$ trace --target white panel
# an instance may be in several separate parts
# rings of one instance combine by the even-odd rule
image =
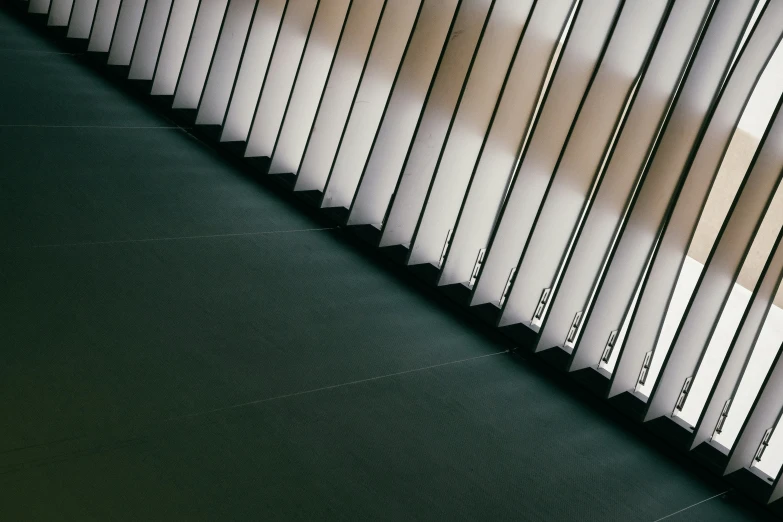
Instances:
[[[669,340],[661,341],[660,332],[665,319],[673,324],[679,324],[683,314],[667,313],[685,256],[726,150],[745,106],[770,56],[775,48],[783,30],[779,22],[783,14],[783,3],[777,2],[769,5],[739,59],[722,95],[690,168],[685,171],[686,178],[668,222],[650,270],[647,284],[639,302],[637,314],[638,319],[631,327],[626,339],[627,348],[622,352],[639,351],[643,354],[654,349],[651,369],[648,373],[648,387],[652,384],[669,348]],[[682,300],[690,300],[691,291]],[[694,346],[693,350],[700,350],[702,346]],[[632,372],[639,368],[628,368]]]
[[[563,343],[577,311],[585,312],[595,282],[615,235],[629,197],[645,164],[646,157],[658,133],[658,128],[665,114],[696,39],[704,36],[700,31],[707,11],[714,3],[710,0],[676,2],[662,33],[646,74],[639,85],[635,103],[631,108],[612,155],[576,243],[558,267],[563,273],[541,330],[539,348],[546,349]],[[604,345],[580,346],[574,354],[571,368],[575,370],[598,364]]]
[[[551,61],[556,59],[555,52],[574,2],[570,0],[552,0],[536,3],[531,20],[513,63],[486,141],[469,185],[467,198],[459,214],[452,241],[440,279],[439,284],[468,283],[479,250],[486,247],[489,241],[497,211],[500,207],[520,150],[538,103],[544,93],[546,76],[551,75],[557,64]]]
[[[269,62],[278,33],[284,11],[289,0],[260,0],[252,21],[234,86],[231,95],[223,125],[222,141],[245,141],[248,135]]]
[[[770,428],[774,428],[783,407],[783,361],[781,357],[782,345],[778,350],[774,363],[765,377],[761,393],[755,402],[730,453],[729,462],[723,474],[729,474],[744,467],[749,468],[754,464],[754,457],[766,431]]]
[[[473,305],[499,300],[510,272],[517,265],[554,168],[562,149],[600,55],[605,45],[620,5],[618,1],[588,0],[581,3],[565,46],[559,67],[552,81],[551,88],[536,125],[524,151],[506,201],[488,249],[486,260],[475,288]]]
[[[532,2],[527,0],[496,0],[463,92],[460,97],[456,114],[448,133],[444,150],[436,165],[420,221],[414,231],[409,264],[438,264],[447,234],[453,228],[472,173],[486,136],[504,81],[518,44],[531,14]]]
[[[227,9],[225,17],[202,97],[199,104],[199,111],[196,120],[196,124],[218,125],[223,122],[249,28],[258,0],[231,0]]]
[[[363,0],[360,2],[354,1],[351,7],[343,34],[316,114],[315,121],[309,135],[297,177],[295,190],[322,190],[325,184],[338,147],[339,139],[349,113],[350,105],[359,83],[363,67],[367,59],[372,39],[378,25],[385,0]]]
[[[770,205],[783,170],[783,117],[779,117],[767,137],[747,179],[724,228],[719,236],[717,246],[706,263],[704,273],[696,288],[695,295],[681,323],[670,352],[667,356],[650,398],[650,404],[646,421],[672,412],[686,378],[694,376],[701,357],[706,349],[727,299],[745,259],[754,236],[769,237],[769,233],[761,235],[764,227],[772,227],[772,237],[776,236],[783,222],[783,197],[777,198],[777,204]],[[754,242],[754,250],[764,258],[772,246]],[[761,221],[768,209],[769,213],[762,225]],[[714,334],[719,336],[719,330],[715,329]]]
[[[713,183],[726,150],[745,104],[779,36],[780,30],[774,26],[774,11],[780,8],[779,4],[768,9],[764,24],[755,34],[750,45],[743,53],[714,114],[674,208],[650,270],[649,281],[640,300],[637,315],[643,319],[633,324],[625,342],[629,349],[644,354],[654,349],[646,386],[639,390],[648,395],[686,307],[678,305],[688,302],[698,275],[691,279],[684,270],[697,270],[700,265],[689,262],[682,265],[688,243],[696,241],[713,244],[717,229],[709,240],[703,233],[693,239],[699,216],[706,212],[712,213],[709,218],[719,223],[725,218],[732,193],[726,193],[728,200],[721,210],[709,210],[716,205],[711,204],[703,210],[709,192],[728,189],[713,189]],[[638,367],[631,366],[627,371],[638,372]],[[740,174],[744,174],[745,168],[740,167]]]
[[[626,313],[626,307],[636,291],[645,266],[653,259],[653,246],[656,242],[670,201],[683,175],[687,173],[687,163],[694,146],[698,146],[697,137],[702,125],[707,124],[708,109],[720,86],[720,82],[734,56],[735,49],[754,6],[750,0],[727,4],[719,3],[700,51],[695,58],[692,72],[684,86],[682,95],[673,111],[671,120],[638,194],[638,198],[631,208],[626,229],[621,233],[612,266],[607,270],[606,279],[596,299],[595,318],[588,324],[582,344],[603,346],[611,330],[617,328]],[[627,343],[618,343],[619,355],[610,392],[611,396],[634,388],[647,351]],[[719,147],[719,151],[704,149],[706,173],[712,176],[709,166],[711,162],[716,169],[723,149]],[[725,122],[718,120],[716,129],[726,138],[730,136]],[[728,108],[732,109],[736,100],[730,98]],[[755,80],[756,70],[750,79]]]
[[[277,41],[253,119],[245,153],[245,157],[271,157],[287,103],[290,95],[319,0],[290,0],[285,14]]]
[[[783,340],[783,308],[773,305],[770,309],[748,360],[731,403],[728,417],[720,433],[716,433],[714,442],[726,448],[732,448],[747,417],[751,408],[762,388],[763,381],[774,361]],[[777,298],[783,298],[783,293],[779,292]]]
[[[647,264],[668,204],[717,91],[734,54],[736,46],[754,6],[754,0],[740,0],[735,2],[719,3],[673,112],[654,157],[646,168],[647,173],[624,229],[616,246],[612,263],[608,268],[581,337],[578,342],[579,349],[585,345],[595,350],[603,349],[612,331],[619,330],[628,307],[636,291],[636,285]],[[624,378],[620,379],[615,371],[613,394],[633,388],[633,383],[626,387]],[[632,380],[634,381],[642,365],[640,360]]]
[[[74,2],[74,0],[52,0],[49,12],[49,16],[47,24],[49,26],[64,26],[68,25]]]
[[[34,14],[44,14],[48,13],[51,5],[51,0],[30,0],[28,12]],[[116,1],[119,2],[119,0]]]
[[[559,264],[576,232],[584,211],[587,199],[594,185],[634,84],[652,44],[667,6],[667,1],[635,0],[626,3],[608,48],[589,91],[562,156],[556,168],[535,226],[516,271],[517,276],[508,297],[503,314],[503,323],[533,323],[535,310],[543,290],[554,286]]]
[[[406,2],[389,2],[384,10],[371,52],[355,98],[351,105],[350,115],[340,142],[339,149],[326,184],[322,207],[349,207],[352,200],[388,100],[396,76],[421,5],[421,0],[410,0]]]
[[[129,73],[129,79],[151,80],[153,77],[172,3],[172,0],[154,0],[147,3],[139,31],[138,41],[134,50]]]
[[[733,340],[749,310],[751,303],[758,290],[763,277],[763,264],[771,258],[776,235],[783,225],[783,191],[778,191],[770,206],[743,262],[740,274],[731,286],[726,301],[721,310],[706,345],[701,351],[701,358],[695,366],[694,376],[682,410],[675,410],[675,416],[693,426],[697,424],[719,372],[725,362]],[[672,354],[672,360],[677,358],[676,354]],[[760,257],[761,264],[757,263]],[[748,289],[742,286],[747,285]]]
[[[84,39],[89,38],[96,11],[98,0],[75,0],[71,14],[67,36],[69,38],[75,38]]]
[[[155,95],[170,95],[174,94],[198,8],[201,0],[174,0],[166,28],[162,45],[154,75],[151,93]]]
[[[286,110],[282,125],[273,153],[270,169],[270,173],[294,173],[298,171],[309,133],[314,120],[321,94],[324,89],[351,3],[351,0],[332,0],[319,5],[294,88]]]
[[[439,58],[445,47],[459,2],[454,0],[425,0],[396,82],[359,184],[359,188],[352,204],[348,224],[381,224],[402,167],[407,151],[423,109],[429,87],[432,83]]]
[[[109,54],[108,61],[109,65],[129,65],[132,56],[145,6],[147,0],[123,0],[119,12]]]
[[[196,109],[201,96],[215,48],[226,9],[228,0],[204,0],[200,3],[180,75],[178,80],[173,103],[173,109]]]
[[[96,10],[88,47],[88,51],[93,52],[108,52],[110,48],[120,6],[121,0],[101,0],[98,5]]]
[[[725,447],[732,447],[734,440],[726,441],[727,432],[733,431],[732,426],[742,422],[746,417],[754,398],[758,394],[762,375],[750,362],[751,358],[756,359],[760,351],[764,349],[765,340],[761,330],[775,330],[774,325],[768,323],[776,314],[771,309],[783,275],[783,248],[778,237],[778,243],[770,264],[765,269],[759,290],[751,303],[748,314],[741,323],[737,336],[733,338],[728,354],[726,364],[720,370],[712,387],[708,402],[698,421],[692,447],[709,440],[715,435],[717,440]],[[720,433],[714,433],[728,400],[732,400]],[[745,379],[754,381],[755,386],[748,387],[746,383],[739,384]],[[783,341],[782,335],[775,341],[775,351]]]
[[[475,0],[462,2],[449,40],[422,115],[415,132],[413,141],[409,146],[396,191],[389,205],[388,217],[385,221],[380,246],[385,246],[410,243],[426,196],[426,191],[434,172],[437,161],[445,141],[471,61],[477,49],[481,32],[488,20],[488,16],[492,2],[487,0]]]

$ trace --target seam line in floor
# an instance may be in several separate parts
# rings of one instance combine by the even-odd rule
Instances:
[[[4,248],[0,251],[5,252],[9,252],[21,250],[51,248],[62,248],[84,246],[102,246],[120,244],[173,241],[184,240],[212,239],[221,238],[273,235],[278,235],[290,233],[298,233],[334,230],[340,227],[328,227],[324,228],[313,228],[269,231],[247,232],[203,235],[181,236],[117,240],[93,241],[53,244],[31,245]]]
[[[436,364],[357,380],[286,394],[254,400],[235,404],[218,408],[171,417],[161,422],[168,422],[193,418],[255,405],[325,391],[329,391],[335,389],[379,380],[443,367],[495,356],[504,354],[508,354],[512,351],[509,349],[501,351]]]
[[[670,514],[655,520],[654,522],[659,522],[666,519],[695,507],[704,503],[711,500],[726,494],[732,490],[728,490],[721,493],[715,495],[703,500],[681,509]]]

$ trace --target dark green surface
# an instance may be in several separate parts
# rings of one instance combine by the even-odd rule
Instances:
[[[255,186],[236,176],[226,175],[226,166],[180,129],[51,128],[3,127],[0,118],[0,145],[3,149],[4,173],[0,182],[0,220],[5,224],[0,231],[0,248],[92,241],[117,240],[304,229],[320,226],[288,209],[284,203],[259,191]]]
[[[0,434],[0,520],[412,520],[581,520],[654,521],[722,492],[647,446],[481,336],[345,245],[339,231],[323,230],[269,193],[247,182],[180,130],[24,127],[6,125],[169,126],[67,56],[19,50],[56,51],[0,12],[0,275],[0,380],[2,423]],[[716,498],[665,520],[676,522],[755,520],[733,500]]]
[[[144,108],[129,104],[122,93],[108,87],[105,79],[74,67],[72,58],[61,49],[42,39],[35,34],[9,24],[17,24],[9,19],[7,13],[3,12],[0,28],[0,62],[3,66],[0,84],[0,125],[93,125],[116,126],[169,126],[168,122],[162,121]],[[0,0],[0,10],[5,1]]]

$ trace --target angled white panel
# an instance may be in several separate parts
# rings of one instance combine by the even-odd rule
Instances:
[[[597,277],[612,243],[629,197],[645,164],[646,159],[658,133],[658,128],[667,110],[695,42],[703,36],[702,27],[707,11],[713,4],[712,0],[676,1],[660,38],[647,71],[639,86],[635,103],[631,108],[610,160],[575,245],[561,263],[559,270],[563,270],[559,285],[554,290],[554,297],[540,333],[539,348],[546,349],[564,343],[573,319],[579,311],[585,312]],[[574,353],[571,369],[575,370],[598,365],[604,346],[595,344],[591,346],[581,345]]]
[[[245,153],[245,157],[270,157],[281,125],[287,102],[290,96],[308,36],[318,4],[318,0],[290,0],[283,20],[268,71],[254,115]]]
[[[348,17],[324,91],[317,110],[314,123],[310,131],[297,175],[295,190],[323,190],[338,147],[340,137],[349,113],[351,103],[359,83],[364,65],[368,57],[373,36],[380,21],[380,17],[386,0],[364,0],[360,2],[353,1]]]
[[[210,69],[199,105],[196,124],[218,125],[223,122],[229,100],[249,28],[258,0],[231,0],[226,11],[225,17]]]
[[[98,0],[75,0],[73,6],[69,23],[69,27],[67,35],[68,38],[75,38],[84,39],[89,38],[98,3]]]
[[[458,0],[425,0],[396,82],[373,145],[352,204],[348,224],[375,224],[380,227],[399,175],[434,76],[438,61],[444,50],[459,4]]]
[[[198,9],[182,67],[176,86],[173,104],[174,109],[196,109],[201,96],[226,10],[228,0],[202,0]]]
[[[101,0],[97,7],[90,35],[90,41],[88,45],[88,51],[93,52],[108,52],[110,48],[120,6],[121,0]]]
[[[139,31],[137,43],[130,64],[129,79],[151,80],[154,74],[167,22],[172,5],[172,0],[156,0],[147,4]]]
[[[728,415],[719,434],[716,430],[712,444],[728,454],[727,448],[733,448],[742,426],[746,420],[750,410],[762,388],[764,379],[773,364],[783,340],[783,310],[779,306],[773,305],[770,309],[756,340],[735,392],[732,396]],[[778,454],[783,453],[783,446],[778,446]],[[783,294],[779,290],[778,299],[783,298]]]
[[[384,111],[402,59],[421,5],[421,0],[410,0],[406,2],[389,2],[384,10],[371,52],[356,95],[351,107],[348,120],[324,191],[322,207],[349,207],[356,189]]]
[[[254,113],[281,24],[289,0],[260,0],[252,21],[234,85],[232,91],[223,123],[223,131],[221,137],[222,142],[242,141],[246,140],[250,129]]]
[[[627,348],[622,352],[638,351],[642,354],[654,349],[648,380],[653,382],[669,348],[670,339],[664,339],[660,334],[665,319],[679,325],[682,315],[669,310],[671,301],[680,276],[685,256],[697,226],[701,214],[725,153],[743,110],[759,78],[783,31],[779,21],[783,15],[783,2],[769,4],[736,64],[736,68],[729,79],[690,168],[684,173],[687,177],[679,194],[651,266],[647,284],[640,298],[637,313],[638,320],[632,324],[626,338]],[[682,299],[688,301],[692,292],[688,292]],[[626,364],[621,361],[618,370]],[[640,369],[631,367],[631,373]]]
[[[312,30],[305,49],[300,68],[274,149],[269,173],[294,173],[298,171],[309,133],[313,123],[320,99],[328,77],[345,23],[352,4],[351,0],[333,0],[319,4]]]
[[[578,345],[603,350],[612,331],[619,330],[628,307],[636,291],[636,285],[647,265],[652,248],[659,234],[660,226],[670,200],[716,94],[733,57],[736,47],[755,4],[754,0],[742,0],[735,2],[719,2],[693,65],[656,152],[649,165],[645,167],[648,171],[626,224],[614,249],[614,257],[606,272]],[[612,394],[630,390],[635,383],[625,387],[625,377],[620,379],[615,371]],[[635,370],[637,376],[641,366],[641,359]]]
[[[707,344],[695,351],[699,358],[693,366],[692,378],[686,399],[681,408],[675,408],[675,416],[692,426],[697,424],[720,369],[725,362],[731,346],[732,340],[737,334],[743,319],[746,315],[763,276],[762,265],[771,258],[776,237],[780,232],[783,225],[783,191],[777,191],[769,206],[765,215],[733,282],[729,287],[726,298],[713,324],[713,331],[709,334]],[[687,368],[692,359],[686,357],[683,363]],[[672,353],[672,360],[679,360],[678,354]],[[704,280],[705,284],[715,282]]]
[[[633,207],[626,228],[619,237],[617,249],[612,266],[607,271],[606,280],[596,299],[595,320],[588,324],[582,343],[602,350],[611,329],[618,329],[645,267],[653,258],[653,246],[661,229],[669,202],[679,182],[687,172],[687,162],[694,146],[698,147],[697,137],[704,118],[708,116],[709,100],[714,99],[723,76],[734,55],[736,44],[743,34],[743,23],[747,21],[754,6],[752,2],[719,4],[700,51],[695,58],[693,69],[666,131]],[[715,124],[716,134],[709,138],[717,141],[717,151],[707,147],[699,150],[700,174],[708,176],[714,175],[724,150],[721,144],[730,137],[736,115],[743,105],[742,94],[749,86],[741,80],[723,107]],[[619,353],[611,387],[610,396],[634,389],[649,346],[632,344],[626,340],[615,348]],[[653,383],[658,367],[648,371],[648,386]],[[637,321],[632,328],[645,328],[649,323]],[[751,70],[748,80],[755,82],[758,72]],[[655,322],[655,328],[660,329],[660,322]]]
[[[51,5],[51,0],[30,0],[28,10],[29,13],[36,14],[44,14],[48,13]],[[116,1],[119,2],[119,0]]]
[[[715,435],[716,440],[725,447],[733,446],[734,439],[728,440],[724,438],[734,425],[741,424],[747,416],[753,401],[759,391],[763,374],[751,362],[751,358],[757,359],[766,342],[762,335],[763,330],[775,330],[774,325],[767,322],[775,319],[776,312],[770,314],[773,301],[780,288],[781,276],[783,276],[783,247],[779,239],[769,265],[765,269],[759,288],[750,305],[748,314],[741,323],[738,333],[733,339],[725,363],[717,375],[709,395],[709,399],[696,425],[695,436],[692,447],[710,440]],[[783,341],[783,335],[777,335],[774,344],[775,350]],[[725,417],[719,433],[715,432],[722,415]],[[754,382],[740,383],[746,379]],[[731,401],[727,408],[727,401]]]
[[[49,15],[47,23],[48,26],[65,26],[69,24],[69,20],[73,6],[75,0],[52,0],[49,11]]]
[[[760,252],[763,259],[772,246],[767,242],[753,242],[755,236],[768,238],[770,234],[762,234],[764,227],[772,227],[772,237],[776,237],[783,222],[783,194],[773,200],[783,169],[783,117],[778,117],[766,137],[725,225],[718,238],[717,245],[708,259],[701,279],[697,285],[694,297],[688,308],[675,337],[670,351],[664,361],[660,376],[653,389],[646,420],[672,413],[686,378],[693,377],[712,336],[720,331],[715,327],[748,252],[752,242],[754,251]]]
[[[489,241],[497,211],[500,207],[520,150],[538,103],[544,92],[546,76],[550,65],[554,67],[555,52],[561,35],[574,4],[573,0],[552,0],[535,4],[530,23],[526,29],[510,71],[485,143],[469,185],[467,197],[459,214],[451,244],[440,279],[439,284],[467,283],[470,279],[479,250],[486,247]]]
[[[532,0],[496,0],[474,61],[453,121],[447,135],[445,147],[436,165],[422,214],[413,236],[409,264],[429,263],[438,266],[446,237],[454,226],[475,164],[478,158],[509,68],[520,40],[531,16]]]
[[[531,324],[543,289],[554,287],[559,264],[576,233],[585,209],[585,205],[595,183],[609,146],[625,109],[628,98],[652,45],[669,2],[637,0],[626,2],[611,40],[555,172],[529,241],[517,268],[517,276],[509,294],[503,314],[503,322]]]
[[[731,450],[728,464],[723,474],[732,473],[744,467],[749,468],[754,464],[755,456],[767,430],[776,427],[783,407],[783,359],[781,353],[783,345],[778,350],[774,363],[765,377],[761,392],[754,403],[734,445]]]
[[[526,146],[503,208],[502,213],[495,225],[495,230],[487,252],[486,260],[475,288],[473,304],[482,304],[500,299],[510,272],[517,265],[551,175],[566,141],[568,133],[605,45],[621,3],[616,1],[589,0],[582,2],[574,19],[570,35],[567,39],[559,67],[554,76],[549,93],[533,132]]]
[[[389,205],[388,216],[384,223],[380,246],[385,246],[410,243],[426,196],[426,190],[434,173],[436,163],[445,141],[449,126],[455,112],[461,90],[471,62],[478,46],[481,32],[488,20],[488,16],[492,2],[488,0],[474,0],[461,3],[452,32],[453,37],[449,39],[421,118],[417,125],[413,141],[409,146],[395,192]]]
[[[147,0],[123,0],[118,15],[109,53],[108,62],[109,65],[129,65],[132,56],[138,33],[143,13]]]
[[[176,89],[177,82],[181,70],[200,0],[174,0],[165,31],[163,41],[154,74],[151,94],[156,95],[173,95]]]

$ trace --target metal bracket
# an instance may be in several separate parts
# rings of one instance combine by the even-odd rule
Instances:
[[[453,229],[449,229],[446,238],[441,254],[438,264],[438,268],[442,267],[448,252],[450,245],[452,237]]]
[[[564,344],[568,346],[573,346],[582,321],[583,314],[582,310],[576,313],[569,330]]]
[[[468,285],[471,289],[473,287],[476,281],[484,259],[486,250],[487,249],[483,248],[479,250],[470,279]]]
[[[760,462],[764,453],[768,446],[774,429],[774,427],[768,429],[765,431],[760,444],[754,456],[754,462]]]
[[[610,334],[601,357],[601,361],[605,364],[609,362],[612,353],[615,346],[616,341],[618,334],[619,330],[613,330]]]
[[[721,434],[722,430],[728,415],[732,399],[728,399],[725,403],[722,409],[718,422],[717,422],[714,434]]]
[[[540,320],[542,317],[550,296],[551,292],[551,288],[545,288],[542,293],[534,313],[533,320]]]
[[[645,357],[643,363],[637,382],[637,387],[645,384],[649,371],[651,363],[652,355],[652,351],[650,351],[645,354]]]
[[[512,286],[514,278],[516,271],[516,266],[510,270],[508,278],[499,302],[499,306],[502,307],[506,300],[509,292]]]
[[[693,379],[693,377],[688,377],[685,381],[682,388],[679,396],[675,404],[675,411],[682,411],[684,405],[690,390]]]

